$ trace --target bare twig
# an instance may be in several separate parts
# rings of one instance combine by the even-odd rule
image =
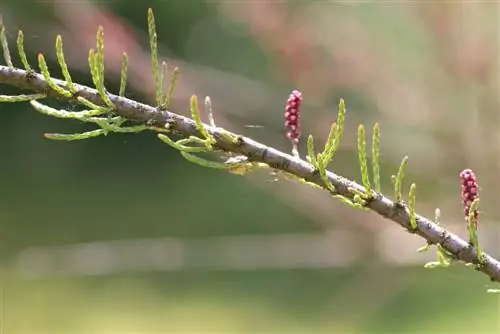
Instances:
[[[369,195],[364,187],[350,180],[329,171],[325,175],[334,188],[327,189],[322,178],[311,164],[301,159],[274,149],[249,138],[228,132],[223,129],[205,124],[205,128],[215,140],[214,148],[224,151],[246,156],[249,161],[264,163],[277,170],[294,175],[299,178],[317,185],[335,195],[341,195],[353,201],[355,195],[361,193]],[[466,241],[423,216],[416,215],[416,229],[412,229],[410,213],[406,206],[395,202],[379,193],[372,192],[373,198],[365,203],[366,207],[425,239],[430,244],[438,244],[456,259],[468,263],[475,264],[474,268],[490,277],[492,281],[500,282],[500,262],[487,254],[482,252],[482,260],[478,261],[477,250]],[[109,98],[115,106],[115,113],[131,121],[152,124],[160,129],[168,128],[186,137],[201,135],[194,120],[177,114],[171,111],[163,111],[148,105],[109,93]],[[42,75],[15,68],[0,65],[0,83],[2,83],[55,97],[65,101],[75,100],[77,96],[81,96],[94,103],[104,105],[98,90],[75,84],[76,92],[75,97],[60,94],[51,89]],[[66,82],[53,78],[53,82],[60,87],[68,88]],[[239,140],[231,140],[231,137]]]

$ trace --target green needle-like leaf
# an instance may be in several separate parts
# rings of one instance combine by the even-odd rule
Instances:
[[[308,158],[310,163],[316,168],[318,168],[318,163],[315,155],[314,140],[312,135],[309,135],[307,141]]]
[[[367,160],[366,146],[366,142],[365,129],[363,125],[358,125],[358,155],[360,166],[362,181],[363,185],[365,188],[368,196],[372,196],[372,193],[368,171]]]
[[[31,67],[29,64],[24,48],[24,39],[23,32],[20,30],[19,29],[17,41],[18,52],[22,63],[24,67],[27,71],[31,71]]]
[[[96,59],[95,50],[91,48],[89,51],[88,61],[89,63],[89,67],[91,75],[94,85],[96,88],[101,85],[100,84],[99,81],[100,79],[97,68],[96,67]]]
[[[104,66],[104,30],[102,26],[99,26],[96,39],[97,41],[97,50],[95,54],[93,62],[94,64],[95,74],[98,78],[96,85],[96,88],[101,98],[106,105],[111,108],[114,108],[114,104],[113,104],[108,95],[104,83],[104,75],[105,71]]]
[[[320,176],[325,185],[325,186],[332,194],[336,192],[334,185],[331,182],[328,177],[326,172],[326,168],[323,166],[321,166],[318,170],[320,174]]]
[[[400,166],[396,177],[390,179],[393,181],[393,182],[396,200],[396,202],[400,202],[402,199],[402,186],[405,175],[407,165],[408,161],[408,157],[406,156],[405,156],[402,161]]]
[[[164,91],[163,93],[162,87],[161,76],[159,71],[158,56],[157,35],[154,16],[153,12],[150,7],[148,10],[148,30],[150,41],[151,56],[151,60],[155,85],[156,101],[157,106],[160,107],[162,104]]]
[[[441,245],[437,245],[437,258],[440,265],[440,266],[446,268],[447,266],[448,268],[451,263],[449,260],[450,258],[449,253],[448,255],[446,251]]]
[[[161,107],[167,109],[168,99],[166,92],[166,79],[168,75],[168,67],[166,62],[162,60],[162,64],[160,74],[161,92]]]
[[[212,127],[216,127],[215,121],[212,108],[211,100],[209,96],[206,96],[205,101],[205,111],[207,114],[207,118],[208,116],[209,123]]]
[[[56,52],[58,61],[67,84],[70,92],[74,94],[75,92],[76,94],[76,88],[73,82],[72,81],[65,59],[63,51],[62,37],[59,35],[57,35],[56,40]]]
[[[482,263],[482,252],[479,246],[479,242],[477,232],[477,220],[475,216],[475,212],[477,211],[479,205],[480,199],[476,198],[472,203],[470,206],[468,216],[468,225],[469,239],[469,243],[473,245],[476,249],[478,257],[478,261]]]
[[[410,225],[413,230],[415,230],[419,227],[417,227],[415,211],[416,195],[416,184],[414,183],[410,186],[409,197],[409,205],[408,203],[409,209],[410,221]]]
[[[432,244],[426,243],[425,245],[417,249],[417,253],[418,252],[422,253],[428,251],[430,249],[431,245]]]
[[[157,134],[158,138],[173,148],[174,148],[180,151],[188,152],[193,153],[198,153],[205,152],[208,150],[204,147],[194,147],[187,146],[183,145],[186,144],[190,142],[191,141],[182,141],[176,142],[171,139],[167,136],[162,134]]]
[[[11,103],[20,102],[25,102],[34,100],[38,99],[42,99],[46,97],[46,95],[44,94],[21,94],[17,95],[11,95],[13,96],[7,95],[0,95],[0,102],[7,102]]]
[[[96,37],[97,46],[96,55],[95,61],[96,71],[99,76],[99,80],[102,86],[103,84],[104,86],[104,30],[102,26],[99,26]]]
[[[122,63],[121,74],[120,87],[119,92],[119,96],[122,96],[122,98],[125,94],[126,85],[127,81],[128,65],[128,56],[124,51],[123,53]]]
[[[50,73],[44,57],[43,54],[39,53],[38,56],[38,61],[41,72],[45,80],[50,87],[51,88],[59,94],[68,97],[72,97],[72,95],[70,92],[55,84],[50,75]]]
[[[168,95],[166,99],[166,108],[168,108],[173,98],[173,96],[176,86],[178,78],[178,74],[179,70],[178,67],[175,67],[172,73],[172,75],[169,87]]]
[[[137,133],[148,129],[150,128],[145,125],[130,126],[124,127],[123,127],[112,125],[108,127],[109,131],[107,132],[126,133]]]
[[[332,123],[329,134],[327,138],[323,152],[318,154],[317,160],[319,164],[320,164],[326,168],[328,164],[332,161],[340,145],[343,134],[345,124],[346,114],[346,109],[345,104],[342,98],[339,103],[338,109],[337,122]]]
[[[90,101],[80,96],[78,96],[77,99],[78,102],[89,109],[96,110],[100,110],[102,115],[103,114],[106,113],[112,110],[111,108],[107,107],[102,107],[98,105],[97,105]]]
[[[59,35],[57,35],[56,40],[56,52],[58,61],[62,71],[62,73],[67,83],[70,92],[74,94],[75,92],[76,94],[76,88],[73,82],[72,81],[65,59],[63,50],[62,37]]]
[[[379,151],[380,147],[380,133],[379,124],[375,123],[373,128],[372,151],[372,168],[374,188],[376,192],[381,193],[380,174]]]
[[[35,100],[31,100],[30,103],[33,108],[39,112],[46,115],[58,118],[65,119],[76,119],[85,122],[97,123],[103,120],[109,121],[117,118],[102,118],[100,119],[94,117],[102,114],[102,110],[91,110],[77,111],[73,112],[65,110],[52,108]]]
[[[240,135],[233,135],[229,132],[223,129],[220,129],[220,133],[223,138],[227,140],[233,144],[240,144],[242,140],[242,136]]]
[[[48,139],[54,140],[69,141],[82,140],[97,137],[103,135],[107,134],[106,133],[105,131],[101,129],[97,129],[97,130],[90,131],[82,133],[68,134],[52,133],[48,133],[44,134],[44,137]]]
[[[212,147],[212,146],[216,141],[214,137],[208,132],[201,120],[199,111],[198,106],[198,101],[196,96],[192,94],[191,101],[191,113],[192,117],[195,122],[197,130],[200,132],[203,137],[207,139],[206,143],[207,149]]]
[[[219,169],[230,170],[235,169],[246,166],[248,164],[245,162],[236,163],[232,163],[230,164],[207,160],[186,152],[187,151],[180,151],[181,155],[187,160],[193,163],[200,165],[204,167]]]
[[[338,110],[338,115],[336,123],[337,124],[336,131],[337,133],[335,137],[336,137],[334,148],[334,152],[335,152],[339,149],[341,139],[343,135],[345,124],[346,114],[347,112],[344,100],[342,99],[341,98],[339,103]]]
[[[334,195],[333,197],[337,199],[344,204],[348,205],[353,208],[358,209],[364,209],[364,207],[355,201],[359,199],[356,196],[356,199],[352,200],[341,195]]]
[[[325,143],[324,150],[318,155],[317,159],[320,164],[326,168],[333,158],[336,150],[335,148],[336,146],[337,136],[338,134],[337,125],[334,121],[331,126],[327,139]]]
[[[5,26],[3,24],[3,20],[1,16],[0,17],[0,42],[2,47],[3,53],[4,58],[8,67],[12,68],[14,67],[12,62],[9,48],[5,30]]]

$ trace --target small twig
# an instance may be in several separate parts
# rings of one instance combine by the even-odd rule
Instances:
[[[500,262],[487,254],[482,252],[482,260],[479,264],[477,250],[470,246],[468,242],[448,231],[431,220],[419,215],[415,214],[416,230],[411,229],[412,218],[404,206],[396,203],[380,194],[366,203],[366,207],[371,210],[424,238],[430,244],[438,244],[456,259],[469,263],[477,264],[474,269],[487,275],[494,281],[500,282]],[[299,178],[325,189],[324,182],[313,166],[308,162],[297,158],[255,141],[249,138],[240,136],[223,129],[204,124],[204,128],[215,141],[212,147],[222,151],[248,157],[248,162],[264,163],[277,170],[294,175]],[[130,99],[107,93],[115,108],[114,113],[128,120],[143,122],[175,131],[185,138],[193,136],[202,137],[194,120],[169,111],[161,111],[154,107],[134,101]],[[33,73],[30,80],[25,80],[28,73],[24,70],[0,65],[0,83],[6,84],[40,93],[45,93],[66,101],[73,101],[74,97],[61,94],[51,89],[43,76],[37,73]],[[354,202],[356,195],[362,194],[369,195],[364,187],[332,172],[326,170],[326,177],[335,188],[336,194]],[[82,85],[74,84],[78,95],[96,104],[101,102],[100,93],[96,90]],[[52,78],[52,82],[64,89],[70,89],[65,81]]]

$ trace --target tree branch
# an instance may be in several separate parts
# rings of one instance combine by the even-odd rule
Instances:
[[[364,194],[370,199],[366,202],[365,207],[398,224],[411,233],[417,234],[426,240],[428,244],[438,244],[455,259],[468,263],[473,263],[475,269],[489,276],[492,281],[500,282],[500,262],[484,252],[480,262],[477,250],[466,241],[423,216],[415,214],[416,228],[411,228],[412,221],[410,211],[404,203],[394,202],[380,193],[371,190],[371,196],[365,188],[355,182],[329,171],[326,172],[326,177],[334,187],[333,191],[327,187],[315,167],[306,161],[282,152],[246,137],[235,134],[221,128],[204,124],[206,131],[215,138],[214,148],[226,152],[246,156],[250,162],[264,163],[275,169],[292,175],[318,186],[334,195],[339,195],[354,201],[356,194]],[[160,131],[167,128],[186,138],[193,136],[201,136],[195,121],[167,110],[166,111],[120,96],[108,94],[110,100],[115,106],[114,113],[128,120],[151,125],[152,131],[156,128]],[[100,105],[104,104],[97,90],[82,85],[74,84],[77,93],[72,96],[67,96],[53,90],[41,74],[10,67],[0,65],[0,83],[9,85],[28,90],[66,101],[76,100],[77,96],[81,96],[94,103]],[[59,87],[70,89],[65,81],[52,78],[53,82]]]

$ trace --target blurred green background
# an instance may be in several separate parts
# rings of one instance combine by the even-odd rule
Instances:
[[[41,116],[25,104],[1,104],[0,163],[0,255],[2,262],[2,333],[308,333],[500,333],[499,297],[485,292],[490,283],[484,276],[457,264],[448,269],[425,270],[422,264],[434,258],[433,251],[423,255],[415,252],[424,242],[371,212],[358,212],[336,202],[322,192],[261,172],[242,177],[202,168],[189,163],[151,134],[117,135],[70,143],[45,140],[42,133],[87,131],[84,125]],[[474,2],[340,3],[316,1],[149,1],[147,6],[139,1],[2,1],[0,6],[10,43],[14,47],[18,29],[23,29],[29,60],[34,64],[37,51],[49,57],[53,75],[60,76],[55,61],[54,43],[56,34],[62,34],[66,56],[75,80],[90,85],[86,62],[99,24],[105,28],[106,79],[110,91],[117,91],[123,50],[131,57],[127,97],[154,104],[147,34],[146,8],[154,8],[162,58],[182,70],[172,110],[188,116],[189,95],[212,96],[217,124],[285,151],[291,150],[282,130],[283,106],[290,91],[296,88],[304,92],[303,137],[312,132],[319,143],[326,137],[340,97],[347,101],[348,118],[344,144],[331,168],[340,175],[360,180],[355,147],[357,123],[381,122],[383,187],[390,195],[390,178],[404,155],[411,157],[406,183],[417,182],[417,211],[432,218],[436,206],[443,212],[442,223],[465,237],[457,173],[463,168],[474,168],[482,186],[481,236],[485,250],[499,256],[498,201],[500,154],[498,20],[499,4]],[[76,105],[51,101],[51,106],[79,110]],[[8,86],[0,86],[2,95],[17,92]]]

